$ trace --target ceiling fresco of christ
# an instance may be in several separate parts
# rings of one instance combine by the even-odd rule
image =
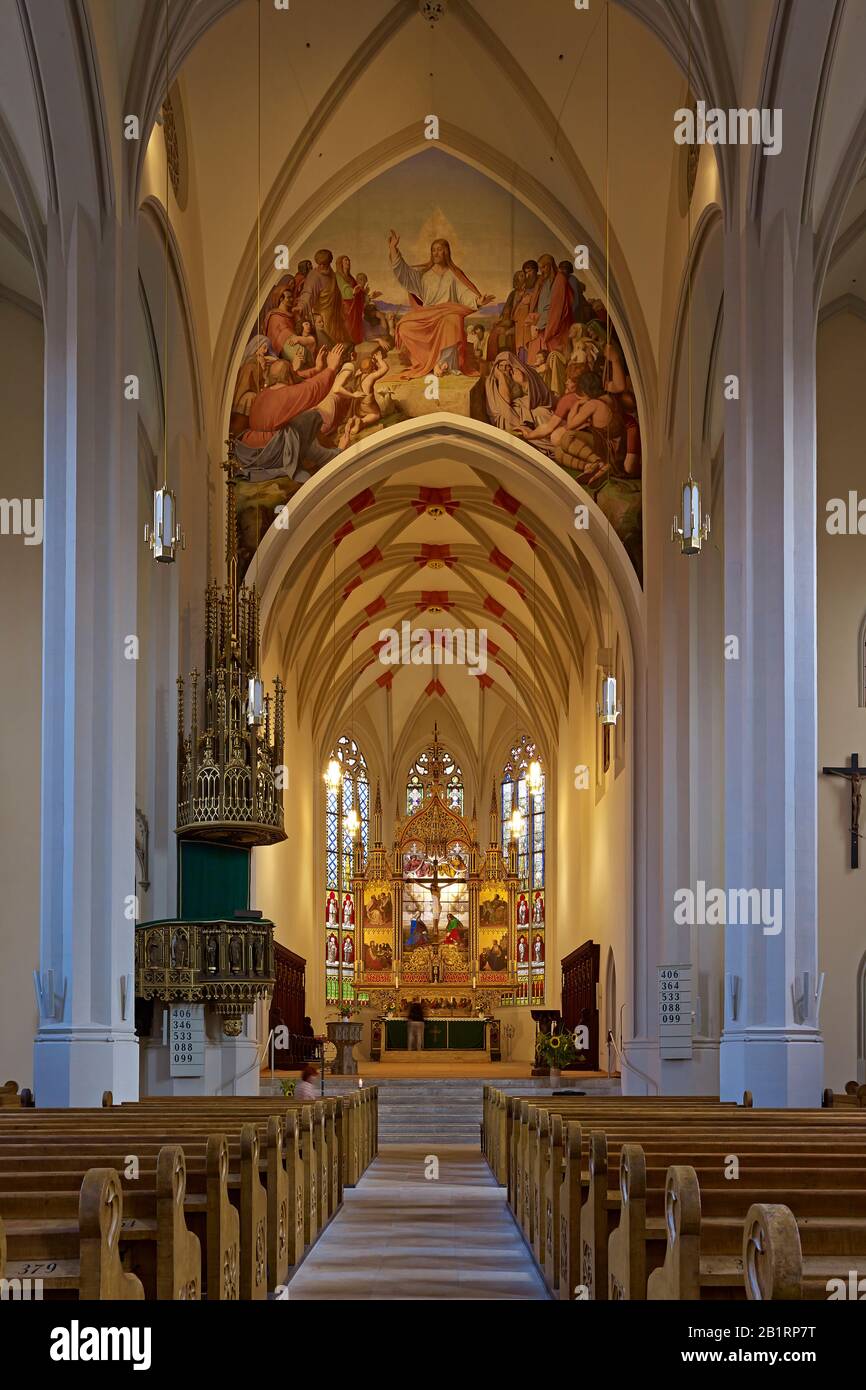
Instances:
[[[533,213],[485,175],[438,149],[419,153],[377,177],[324,220],[267,288],[256,324],[243,349],[232,394],[229,430],[241,469],[238,496],[241,567],[245,568],[276,512],[311,476],[352,445],[396,423],[441,410],[484,422],[529,442],[592,495],[625,545],[639,578],[642,574],[641,443],[634,390],[622,347],[586,272],[575,272],[572,255]]]

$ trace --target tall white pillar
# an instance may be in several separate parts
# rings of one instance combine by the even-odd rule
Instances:
[[[783,919],[776,935],[763,924],[727,926],[725,941],[725,1024],[721,1047],[721,1096],[733,1100],[751,1089],[757,1106],[815,1105],[821,1101],[823,1053],[814,1000],[817,975],[817,765],[815,463],[815,320],[812,235],[799,222],[800,202],[791,197],[790,207],[756,222],[750,218],[726,240],[725,371],[739,376],[740,399],[727,405],[725,452],[725,633],[739,638],[739,659],[725,662],[725,864],[727,888],[782,890]],[[793,1001],[803,995],[802,1015]]]
[[[52,213],[48,231],[48,296],[45,356],[45,494],[40,985],[40,1021],[34,1049],[35,1093],[39,1106],[95,1105],[109,1088],[117,1101],[138,1095],[138,1047],[134,1029],[133,922],[129,906],[135,883],[134,830],[135,778],[136,661],[127,657],[128,638],[136,636],[136,549],[142,542],[137,525],[135,402],[124,400],[123,376],[138,369],[130,355],[135,323],[135,242],[128,225],[109,214],[97,219],[80,204],[62,218]]]

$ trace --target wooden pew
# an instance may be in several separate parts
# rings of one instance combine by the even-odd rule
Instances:
[[[259,1255],[263,1247],[267,1252],[267,1194],[259,1175],[259,1136],[254,1125],[239,1126],[229,1137],[211,1134],[211,1126],[184,1124],[180,1116],[171,1127],[155,1118],[150,1129],[115,1120],[104,1121],[105,1111],[94,1111],[89,1125],[70,1111],[66,1120],[41,1112],[29,1112],[27,1119],[18,1118],[12,1126],[0,1118],[0,1184],[3,1171],[30,1166],[33,1186],[48,1180],[39,1176],[40,1157],[48,1155],[51,1168],[61,1174],[65,1167],[75,1172],[110,1157],[120,1171],[131,1203],[144,1196],[147,1176],[151,1175],[150,1198],[155,1201],[155,1163],[164,1137],[176,1140],[185,1150],[187,1189],[184,1208],[207,1246],[208,1297],[266,1298],[267,1276]],[[154,1242],[156,1233],[156,1211],[145,1209],[124,1230],[124,1242]],[[124,1170],[128,1156],[136,1156],[141,1177],[127,1180]],[[275,1133],[271,1125],[268,1146],[273,1156]],[[288,1218],[287,1185],[282,1190],[285,1214]],[[235,1198],[237,1210],[231,1218],[230,1190]],[[146,1262],[153,1254],[144,1248],[140,1257]],[[5,1205],[0,1197],[0,1214]]]
[[[822,1100],[822,1106],[826,1108],[841,1109],[855,1108],[866,1109],[866,1084],[862,1085],[850,1080],[846,1085],[844,1094],[834,1094],[830,1088],[824,1090]]]
[[[124,1217],[123,1194],[118,1173],[112,1168],[93,1168],[86,1171],[77,1190],[35,1194],[35,1204],[44,1244],[52,1244],[52,1230],[57,1233],[60,1255],[48,1249],[48,1258],[16,1259],[16,1246],[21,1213],[34,1203],[34,1194],[16,1192],[16,1203],[9,1203],[7,1192],[0,1195],[16,1214],[0,1223],[0,1275],[9,1281],[40,1280],[42,1297],[87,1300],[137,1301],[144,1299],[144,1287],[138,1278],[123,1269],[120,1252]],[[161,1175],[169,1190],[162,1204],[166,1241],[171,1237],[172,1220],[171,1204],[182,1181],[182,1167],[176,1167],[174,1154],[167,1153]],[[186,1239],[178,1253],[188,1277],[186,1297],[197,1297],[200,1286],[200,1252],[195,1238],[184,1232]],[[65,1234],[71,1227],[73,1239]]]
[[[543,1108],[555,1105],[564,1112],[570,1101],[571,1111],[562,1117],[566,1125],[582,1114],[588,1124],[611,1124],[618,1117],[638,1127],[624,1137],[642,1138],[645,1125],[688,1118],[687,1143],[695,1141],[694,1124],[710,1122],[712,1136],[718,1134],[718,1124],[747,1123],[752,1138],[764,1131],[773,1149],[771,1130],[780,1130],[779,1143],[785,1143],[791,1112],[743,1111],[734,1106],[713,1107],[701,1102],[689,1115],[688,1098],[660,1098],[639,1106],[614,1104],[603,1106],[583,1098],[545,1098],[532,1106],[522,1101],[517,1107],[513,1167],[515,1215],[552,1290],[560,1286],[561,1296],[572,1296],[575,1283],[587,1284],[593,1296],[607,1297],[606,1265],[609,1206],[618,1211],[619,1194],[611,1204],[610,1194],[604,1195],[598,1182],[581,1218],[577,1204],[588,1194],[600,1154],[591,1152],[589,1134],[585,1138],[582,1173],[573,1171],[579,1156],[560,1157],[571,1152],[567,1132],[551,1136],[550,1127],[538,1118]],[[580,1274],[574,1243],[578,1240],[582,1222],[588,1236]],[[554,1157],[536,1156],[531,1147],[545,1137]],[[562,1173],[558,1212],[554,1191],[557,1170]],[[526,1115],[532,1118],[535,1135],[531,1134]],[[808,1118],[821,1117],[821,1112],[808,1111]],[[557,1218],[559,1222],[559,1241],[555,1237]],[[558,1279],[558,1265],[562,1264],[562,1276]]]
[[[303,1191],[303,1244],[312,1245],[343,1197],[338,1178],[340,1133],[335,1103],[330,1100],[309,1103],[273,1098],[170,1098],[162,1108],[154,1097],[120,1106],[120,1113],[141,1117],[142,1124],[152,1124],[154,1115],[162,1109],[173,1124],[180,1117],[205,1124],[220,1122],[230,1115],[234,1124],[243,1119],[254,1120],[267,1141],[269,1242],[278,1241],[280,1254],[273,1249],[269,1258],[269,1276],[272,1289],[285,1282],[289,1266],[299,1263],[302,1253],[287,1219],[290,1188],[296,1192],[295,1166],[300,1162]],[[261,1128],[265,1115],[269,1125],[273,1110],[279,1110],[280,1135],[263,1134]],[[289,1142],[284,1161],[274,1151]],[[293,1115],[291,1136],[286,1131],[286,1119]],[[288,1233],[284,1241],[277,1233],[281,1230]]]
[[[724,1144],[713,1151],[712,1145],[702,1140],[699,1155],[686,1135],[678,1143],[664,1146],[664,1150],[648,1155],[640,1144],[623,1144],[619,1166],[620,1221],[609,1237],[608,1274],[608,1296],[612,1298],[646,1298],[647,1277],[662,1261],[665,1254],[666,1225],[665,1190],[671,1157],[695,1156],[694,1172],[704,1189],[737,1194],[740,1214],[744,1210],[738,1194],[753,1191],[769,1199],[780,1193],[819,1189],[832,1193],[853,1190],[855,1202],[862,1188],[862,1174],[866,1165],[866,1146],[863,1142],[843,1153],[828,1154],[822,1142],[803,1142],[796,1154],[780,1142],[761,1152],[751,1152],[748,1135],[729,1141],[739,1151],[740,1175],[736,1181],[727,1179]],[[733,1253],[739,1255],[739,1215],[734,1223]]]
[[[659,1128],[645,1122],[615,1133],[590,1133],[587,1180],[570,1173],[567,1181],[585,1195],[578,1224],[572,1216],[568,1235],[581,1241],[581,1270],[578,1281],[588,1286],[591,1297],[644,1297],[642,1266],[635,1242],[646,1241],[645,1267],[648,1271],[659,1262],[658,1242],[663,1239],[663,1191],[669,1164],[692,1156],[706,1181],[722,1190],[750,1186],[770,1196],[776,1186],[808,1181],[812,1169],[822,1161],[828,1136],[827,1127],[804,1128],[815,1112],[807,1112],[796,1138],[791,1139],[791,1119],[775,1125],[729,1122],[720,1116],[710,1129],[700,1128],[693,1118],[685,1127],[674,1119]],[[861,1166],[866,1158],[866,1133],[859,1125],[841,1145],[843,1151],[823,1164],[832,1171],[828,1186],[846,1182],[859,1187]],[[640,1170],[622,1163],[628,1139],[642,1140]],[[735,1152],[741,1165],[739,1182],[731,1182],[726,1175],[726,1157]],[[630,1189],[634,1181],[644,1188],[643,1197]],[[608,1166],[608,1142],[612,1145],[614,1164]],[[618,1232],[613,1230],[613,1218],[620,1213]],[[564,1277],[574,1276],[574,1260]],[[560,1294],[569,1286],[562,1280]]]
[[[747,1297],[748,1250],[744,1261],[744,1243],[755,1237],[752,1227],[742,1234],[754,1207],[764,1205],[760,1191],[730,1184],[727,1190],[701,1188],[696,1172],[689,1164],[675,1165],[668,1170],[665,1192],[666,1251],[663,1266],[651,1273],[647,1282],[647,1297],[651,1300],[737,1299]],[[795,1211],[800,1239],[810,1241],[811,1251],[821,1256],[812,1278],[813,1296],[821,1296],[816,1287],[823,1277],[825,1289],[831,1266],[826,1257],[828,1244],[841,1253],[841,1263],[836,1260],[833,1274],[844,1278],[851,1266],[851,1248],[862,1250],[866,1225],[866,1176],[861,1169],[861,1187],[840,1189],[830,1183],[824,1170],[813,1171],[811,1187],[781,1189],[776,1195],[789,1198],[780,1203]],[[778,1273],[773,1273],[772,1286],[780,1297],[790,1297],[793,1274],[790,1263],[780,1262]],[[753,1265],[752,1288],[756,1287]],[[799,1277],[802,1297],[802,1268]]]
[[[866,1222],[845,1219],[819,1231],[810,1221],[808,1231],[803,1227],[803,1237],[814,1252],[804,1254],[801,1227],[794,1213],[784,1204],[757,1203],[750,1208],[744,1223],[742,1257],[746,1298],[755,1301],[788,1300],[827,1300],[831,1295],[830,1280],[841,1281],[833,1291],[837,1297],[862,1299],[860,1283],[866,1276]],[[815,1251],[818,1235],[823,1239],[821,1251]]]

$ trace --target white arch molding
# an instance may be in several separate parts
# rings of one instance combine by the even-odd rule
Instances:
[[[608,562],[613,624],[620,634],[631,783],[629,819],[620,847],[625,878],[630,887],[626,926],[628,960],[617,986],[623,999],[633,999],[635,964],[645,952],[646,869],[646,685],[645,598],[626,551],[595,502],[564,471],[526,443],[484,423],[444,413],[404,422],[349,448],[314,475],[287,504],[288,524],[271,525],[258,547],[256,581],[261,593],[262,660],[264,671],[288,677],[281,667],[283,644],[281,613],[290,600],[286,582],[295,561],[311,546],[321,550],[323,531],[359,493],[392,478],[402,469],[429,463],[434,480],[450,463],[473,467],[496,477],[503,488],[545,520],[550,534],[568,550],[576,565],[586,566],[601,594],[606,591]],[[557,845],[556,778],[551,774],[546,833],[549,847]],[[580,502],[588,508],[589,528],[578,532],[573,526],[574,508]],[[481,835],[486,834],[487,793],[482,782],[477,809]],[[323,845],[313,845],[315,883],[323,881]],[[550,874],[547,892],[555,913],[556,876]]]

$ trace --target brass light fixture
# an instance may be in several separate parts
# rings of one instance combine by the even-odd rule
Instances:
[[[678,517],[674,517],[671,535],[672,542],[679,541],[682,555],[698,555],[710,532],[710,518],[708,514],[702,515],[700,488],[692,473],[693,395],[692,332],[692,240],[691,197],[689,197],[687,211],[687,351],[688,373],[688,456],[689,470],[688,477],[682,486],[682,526]],[[688,99],[691,100],[692,66],[692,0],[688,0]]]
[[[674,516],[671,540],[680,540],[681,554],[692,555],[700,553],[703,542],[707,540],[710,532],[710,518],[708,514],[702,516],[700,489],[698,482],[692,477],[690,469],[689,476],[682,486],[682,523],[680,527],[678,517]]]
[[[329,761],[324,776],[325,783],[330,791],[336,792],[340,786],[341,778],[341,769],[340,764],[337,759],[332,757]]]
[[[524,818],[519,806],[515,806],[511,814],[510,821],[510,828],[511,838],[515,843],[519,842],[524,830]]]
[[[601,703],[597,705],[597,714],[602,724],[615,727],[622,711],[617,701],[617,685],[615,676],[609,675],[602,679],[602,696]]]
[[[258,171],[257,198],[257,235],[256,258],[256,313],[259,313],[261,301],[261,4],[258,0],[257,7],[257,167]],[[264,694],[264,686],[258,665],[249,676],[246,706],[247,725],[251,728],[259,728],[265,723],[267,703]],[[258,575],[258,554],[260,539],[257,521],[257,540],[255,556],[256,576]]]
[[[535,758],[529,764],[527,776],[527,783],[530,794],[535,798],[541,794],[543,786],[543,775],[540,762]]]
[[[610,343],[611,321],[609,280],[610,252],[609,140],[610,134],[609,77],[609,28],[610,0],[607,0],[605,8],[605,232],[605,259],[607,326],[607,352],[605,372],[610,359]],[[618,702],[616,677],[609,671],[602,679],[601,702],[597,704],[597,715],[603,726],[616,726],[621,710]],[[607,592],[608,654],[610,651],[610,626],[611,612],[610,589],[610,517],[607,521]],[[607,428],[608,456],[610,452],[610,422]]]
[[[168,303],[170,214],[169,191],[169,157],[166,143],[165,152],[164,253],[164,335],[163,368],[163,484],[153,492],[153,523],[145,523],[144,539],[157,563],[175,562],[177,547],[185,548],[185,538],[177,519],[176,493],[168,487],[167,465],[168,445],[168,387],[169,375],[168,352]],[[165,0],[165,106],[169,101],[169,45],[168,0]]]

